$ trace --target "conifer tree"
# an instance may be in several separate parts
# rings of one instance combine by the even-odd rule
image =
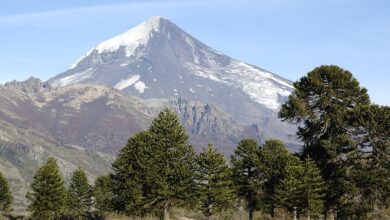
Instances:
[[[285,209],[294,214],[294,219],[299,215],[303,207],[302,201],[303,199],[302,191],[303,189],[303,183],[302,178],[304,174],[303,167],[301,163],[297,164],[293,164],[285,166],[285,176],[278,184],[275,188],[275,194],[274,196],[277,206]]]
[[[7,179],[5,178],[1,172],[0,173],[0,212],[5,211],[10,211],[12,207],[12,202],[13,198],[11,193]]]
[[[93,191],[94,199],[94,205],[96,209],[102,213],[112,211],[112,196],[113,198],[112,191],[112,184],[111,179],[109,175],[105,175],[107,176],[100,176],[95,179]]]
[[[88,182],[87,176],[84,170],[79,168],[74,171],[72,176],[68,192],[68,206],[71,215],[73,219],[86,219],[88,215],[91,210],[93,204],[92,201],[93,191],[92,193],[92,188]]]
[[[260,151],[259,157],[261,164],[259,167],[264,168],[261,170],[264,177],[264,191],[263,202],[267,205],[272,217],[274,216],[276,208],[278,204],[278,199],[276,196],[276,190],[278,185],[286,178],[287,174],[286,168],[290,166],[294,166],[299,164],[299,159],[295,156],[291,154],[281,141],[277,140],[267,140],[263,146]]]
[[[31,185],[31,189],[32,191],[27,194],[27,198],[28,198],[30,202],[29,209],[32,212],[31,219],[35,220],[48,220],[56,218],[60,216],[66,204],[66,192],[63,179],[60,172],[57,162],[54,158],[49,158],[45,164],[41,166],[37,172],[34,176],[34,179]]]
[[[197,168],[195,174],[196,181],[198,185],[199,192],[200,208],[204,215],[210,219],[214,214],[219,213],[224,210],[232,206],[232,204],[234,201],[234,196],[233,183],[231,178],[232,176],[232,171],[223,155],[219,153],[209,144],[208,148],[198,155],[196,159],[197,163]]]
[[[193,148],[188,142],[188,137],[184,128],[181,124],[177,115],[171,110],[165,107],[153,121],[149,129],[149,131],[155,135],[158,143],[153,153],[156,157],[156,161],[153,162],[158,165],[156,173],[157,177],[154,182],[157,190],[152,191],[149,195],[152,201],[151,207],[156,207],[160,212],[161,219],[169,219],[169,209],[175,205],[183,205],[188,201],[193,200],[195,185],[193,173],[195,154]]]
[[[116,160],[113,164],[114,173],[111,177],[113,197],[112,201],[113,209],[131,215],[142,215],[146,213],[153,213],[157,215],[162,219],[168,219],[170,207],[177,205],[183,205],[194,199],[195,184],[193,176],[194,160],[195,155],[192,147],[188,142],[188,137],[185,130],[181,125],[179,119],[174,112],[168,109],[164,109],[153,121],[148,131],[141,132],[130,138],[127,144],[120,152]]]
[[[121,149],[115,161],[112,166],[114,172],[111,176],[110,181],[112,194],[111,203],[113,210],[129,215],[143,215],[149,207],[147,204],[153,201],[149,201],[150,194],[152,194],[151,190],[156,188],[151,186],[159,177],[157,173],[160,165],[156,158],[162,156],[157,151],[157,140],[155,135],[148,131],[141,131],[129,139],[126,146]]]
[[[300,213],[305,214],[308,220],[310,220],[310,217],[315,217],[313,218],[318,219],[323,212],[325,207],[325,198],[326,186],[325,182],[322,177],[320,171],[314,162],[308,156],[303,162],[303,167],[301,175],[301,183],[298,191],[300,194],[301,199],[300,206]]]
[[[262,193],[263,183],[264,180],[261,171],[265,168],[259,167],[261,164],[259,160],[259,156],[260,148],[255,140],[251,139],[242,139],[238,145],[234,153],[231,157],[231,162],[233,166],[233,177],[234,183],[237,189],[237,196],[245,200],[248,211],[248,219],[251,220],[253,219],[253,213],[259,205],[259,199]]]
[[[344,197],[357,197],[351,194],[357,186],[353,183],[347,171],[351,168],[351,156],[360,154],[361,149],[359,146],[358,141],[354,140],[357,136],[350,134],[355,132],[357,127],[352,126],[351,120],[347,119],[354,114],[355,109],[361,106],[370,105],[370,101],[366,89],[360,87],[358,81],[354,78],[350,72],[336,66],[321,66],[313,70],[294,84],[295,90],[289,97],[288,101],[283,105],[279,114],[282,119],[299,125],[297,136],[304,142],[302,153],[304,157],[308,155],[314,160],[320,169],[323,177],[329,187],[327,193],[327,210],[333,210],[339,208],[338,210],[346,210],[343,204]],[[352,212],[346,215],[352,215]]]

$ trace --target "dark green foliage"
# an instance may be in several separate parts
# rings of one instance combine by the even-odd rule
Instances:
[[[193,199],[194,195],[195,184],[193,176],[194,152],[192,146],[188,144],[188,137],[178,118],[175,113],[168,109],[164,109],[152,123],[149,131],[140,132],[133,137],[129,139],[128,144],[120,152],[117,159],[113,165],[114,172],[112,176],[113,198],[113,208],[118,211],[133,215],[142,215],[146,213],[154,213],[164,219],[168,217],[169,210],[173,205],[180,206]]]
[[[249,220],[253,220],[253,213],[259,205],[259,199],[263,191],[262,192],[264,177],[263,179],[262,172],[263,168],[258,166],[261,166],[260,157],[259,159],[260,148],[255,140],[249,139],[243,139],[238,145],[234,153],[231,158],[231,162],[233,166],[233,178],[235,186],[237,189],[237,193],[238,197],[243,199],[246,201],[246,205],[248,209],[248,216]]]
[[[10,211],[12,208],[12,204],[13,198],[11,192],[9,188],[9,184],[7,180],[0,171],[0,212],[3,211]]]
[[[263,198],[264,202],[267,206],[272,216],[274,215],[275,209],[277,207],[278,199],[276,196],[276,190],[278,185],[288,176],[288,172],[287,167],[299,165],[299,159],[291,154],[281,141],[277,140],[267,140],[261,149],[259,154],[261,165],[259,166],[261,169],[264,181],[264,194]]]
[[[156,138],[154,134],[148,131],[144,131],[138,133],[129,139],[126,146],[120,150],[117,158],[113,164],[113,170],[114,172],[111,177],[111,186],[113,195],[112,198],[112,208],[115,210],[128,215],[141,215],[145,211],[141,209],[146,208],[142,206],[148,202],[148,196],[154,188],[149,185],[153,183],[153,177],[158,171],[159,164],[154,163],[156,157],[161,156],[153,152],[158,149],[157,148]]]
[[[314,162],[308,156],[303,162],[302,166],[303,166],[301,177],[301,181],[300,190],[299,189],[301,199],[300,208],[299,212],[308,216],[312,217],[317,218],[323,213],[324,209],[324,202],[326,189],[326,185],[321,175],[320,171]]]
[[[152,191],[149,197],[159,201],[151,205],[163,211],[164,219],[166,219],[170,207],[176,205],[184,205],[185,203],[193,198],[195,186],[193,174],[194,160],[195,155],[192,147],[188,142],[188,137],[185,130],[176,114],[172,111],[166,108],[158,116],[153,122],[149,130],[152,133],[156,136],[158,142],[154,154],[156,158],[154,162],[157,166],[156,176],[150,178],[153,178],[156,185],[156,190]]]
[[[280,113],[282,119],[298,124],[299,128],[298,135],[304,143],[302,154],[304,156],[308,155],[316,162],[327,185],[327,209],[336,209],[338,217],[342,218],[361,219],[366,217],[367,213],[378,207],[386,207],[389,202],[387,198],[389,192],[388,181],[390,176],[388,172],[388,149],[389,137],[388,133],[389,123],[386,107],[371,106],[366,89],[360,87],[358,82],[351,73],[336,66],[322,66],[313,70],[294,84],[295,90],[289,98],[288,102],[282,106]]]
[[[297,215],[305,215],[309,217],[313,217],[316,219],[320,217],[324,210],[324,201],[326,186],[324,181],[321,176],[320,171],[312,160],[307,157],[304,161],[297,164],[293,164],[286,167],[286,176],[277,186],[275,192],[276,192],[275,197],[278,205],[292,212],[296,211]]]
[[[231,207],[234,201],[234,194],[232,178],[232,171],[228,165],[226,160],[223,155],[219,153],[209,144],[208,148],[198,155],[196,159],[197,163],[197,168],[195,174],[196,181],[198,185],[199,198],[200,204],[200,209],[207,218],[228,208]]]
[[[94,183],[93,193],[94,197],[94,205],[97,210],[101,213],[103,213],[108,212],[112,210],[112,186],[111,179],[109,175],[105,176],[103,176],[97,177]]]
[[[353,213],[355,219],[359,218],[361,219],[366,218],[367,214],[377,208],[384,209],[390,206],[390,127],[390,108],[388,107],[373,105],[366,105],[355,109],[354,113],[348,117],[352,125],[348,130],[353,135],[359,138],[354,138],[358,150],[349,155],[350,159],[348,164],[350,168],[347,173],[350,180],[347,186],[351,189],[349,193],[344,195],[342,201],[344,205],[342,210],[340,210],[340,215],[347,216]]]
[[[92,188],[88,182],[87,176],[84,170],[79,168],[75,170],[72,176],[68,192],[68,208],[73,219],[85,219],[89,214],[91,210],[92,206],[92,197],[93,195]]]
[[[43,220],[47,220],[59,217],[64,210],[65,205],[66,201],[66,191],[64,186],[64,182],[58,167],[57,162],[54,158],[49,158],[46,164],[40,167],[34,177],[33,183],[31,185],[31,189],[32,191],[27,194],[27,197],[30,201],[29,210],[32,212],[31,219]]]

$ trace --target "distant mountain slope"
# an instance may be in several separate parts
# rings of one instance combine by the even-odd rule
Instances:
[[[165,106],[175,110],[180,117],[191,138],[198,141],[192,143],[199,149],[206,146],[208,142],[223,143],[219,148],[227,154],[231,153],[241,137],[250,136],[260,139],[260,135],[253,126],[246,126],[237,122],[228,114],[211,105],[180,98],[164,99],[151,99],[145,100],[125,94],[119,90],[105,86],[89,84],[76,84],[59,88],[52,88],[36,79],[32,78],[24,82],[11,82],[2,87],[3,92],[0,98],[3,107],[1,110],[0,119],[17,127],[28,128],[38,132],[49,138],[58,145],[71,144],[82,146],[89,149],[115,154],[119,148],[123,146],[130,135],[149,126],[151,121]],[[27,93],[25,88],[36,91]],[[31,88],[35,86],[41,87],[41,89]]]
[[[28,185],[37,169],[48,157],[52,156],[58,159],[62,170],[67,179],[75,168],[80,166],[87,170],[88,174],[92,178],[109,172],[111,163],[116,152],[125,145],[128,138],[136,132],[148,128],[152,120],[162,108],[167,107],[175,110],[181,118],[183,124],[187,130],[191,141],[198,152],[209,143],[215,144],[217,148],[226,155],[230,155],[241,138],[248,137],[256,138],[261,141],[261,135],[255,126],[245,126],[233,120],[231,116],[223,112],[214,106],[178,98],[168,100],[162,99],[155,99],[145,100],[127,95],[116,89],[99,85],[77,84],[59,88],[54,88],[38,79],[31,78],[24,82],[10,82],[0,88],[0,169],[11,181],[13,191],[16,197],[16,207],[25,207],[26,203],[25,195]]]
[[[294,135],[295,128],[280,121],[277,117],[277,112],[281,105],[287,98],[293,88],[290,81],[257,67],[249,65],[229,57],[212,49],[187,33],[168,20],[160,17],[153,17],[125,33],[99,44],[82,57],[67,71],[47,81],[54,87],[60,87],[80,83],[87,83],[107,85],[144,99],[157,98],[169,99],[173,97],[180,97],[216,106],[223,111],[233,116],[236,121],[245,125],[255,124],[264,131],[263,135],[268,138],[278,138],[291,142],[296,142]]]

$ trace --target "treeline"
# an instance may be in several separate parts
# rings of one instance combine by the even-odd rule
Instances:
[[[253,219],[253,212],[258,211],[274,216],[276,210],[283,209],[294,217],[340,219],[366,219],[371,212],[388,208],[390,203],[390,108],[371,104],[366,89],[362,88],[351,73],[336,66],[321,66],[308,73],[294,84],[295,90],[281,109],[279,114],[281,119],[298,125],[298,137],[304,142],[301,151],[296,154],[291,153],[279,140],[269,140],[260,146],[255,140],[245,139],[240,142],[229,161],[211,145],[206,148],[199,154],[195,154],[193,147],[188,142],[188,137],[177,116],[170,109],[164,109],[153,121],[148,130],[139,132],[130,138],[112,165],[112,173],[106,176],[98,177],[93,186],[89,185],[85,172],[80,168],[73,173],[70,186],[66,189],[55,159],[51,158],[38,170],[31,185],[31,191],[27,196],[30,202],[29,209],[32,213],[31,219],[80,219],[95,218],[104,213],[119,213],[131,216],[153,215],[168,220],[170,211],[174,207],[182,207],[199,210],[210,219],[216,214],[243,206],[247,209],[249,219]],[[10,208],[9,195],[7,200],[0,196],[0,208]],[[7,190],[7,182],[0,179],[0,190]]]

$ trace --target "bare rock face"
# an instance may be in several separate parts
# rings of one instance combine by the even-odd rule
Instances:
[[[296,128],[280,121],[277,115],[279,108],[291,92],[293,87],[291,82],[265,70],[234,59],[214,50],[193,37],[168,20],[160,17],[153,17],[129,31],[99,44],[82,57],[67,71],[49,80],[48,83],[54,87],[61,87],[78,83],[87,83],[107,85],[118,89],[128,94],[145,99],[157,98],[170,99],[177,97],[212,105],[229,114],[239,123],[250,126],[255,124],[262,133],[264,138],[279,138],[288,143],[297,143],[295,136]]]
[[[74,145],[81,146],[87,149],[105,152],[114,155],[126,142],[129,137],[140,130],[148,128],[152,119],[165,107],[170,108],[177,112],[195,147],[201,149],[211,142],[215,143],[223,151],[228,155],[232,153],[236,144],[246,135],[249,127],[234,120],[232,116],[222,111],[214,105],[206,104],[181,98],[163,99],[150,99],[146,100],[128,95],[116,89],[104,86],[88,84],[78,84],[36,92],[32,95],[25,91],[25,86],[12,87],[8,84],[2,88],[4,98],[0,100],[4,105],[0,119],[11,124],[16,127],[25,127],[40,133],[58,146],[67,145]],[[22,85],[27,84],[29,80],[25,82],[12,82],[16,85]],[[29,87],[29,91],[38,91],[37,88]],[[7,101],[11,96],[13,102]]]

